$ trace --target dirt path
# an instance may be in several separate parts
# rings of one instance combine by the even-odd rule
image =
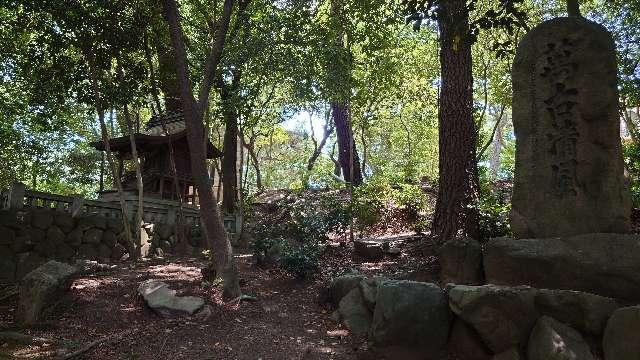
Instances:
[[[45,350],[54,351],[73,350],[101,337],[127,331],[133,333],[113,343],[98,346],[84,355],[85,359],[334,359],[371,359],[363,339],[356,339],[330,319],[330,311],[317,304],[319,290],[327,279],[351,269],[372,274],[385,274],[392,277],[430,266],[428,259],[421,262],[405,255],[376,263],[360,263],[352,259],[349,250],[332,248],[323,258],[322,271],[314,280],[302,281],[292,278],[276,269],[265,270],[254,267],[250,255],[238,255],[243,293],[257,297],[259,301],[223,303],[219,287],[201,283],[201,259],[175,259],[159,262],[120,266],[112,271],[82,277],[73,283],[72,288],[46,318],[43,327],[29,331],[34,335],[55,339],[60,343],[68,344],[68,349],[15,347],[0,343],[0,359],[7,356],[23,356]],[[203,297],[212,308],[212,315],[204,322],[193,317],[162,318],[147,309],[136,295],[137,284],[151,278],[164,280],[181,295],[194,295]],[[0,305],[0,327],[9,328],[13,326],[14,302]]]

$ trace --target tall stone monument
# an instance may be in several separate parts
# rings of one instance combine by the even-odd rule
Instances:
[[[530,31],[519,45],[513,67],[513,120],[516,137],[516,165],[511,217],[513,231],[516,238],[543,238],[569,236],[590,233],[627,233],[630,227],[630,196],[624,172],[620,135],[615,44],[609,32],[601,26],[576,15],[546,21]]]

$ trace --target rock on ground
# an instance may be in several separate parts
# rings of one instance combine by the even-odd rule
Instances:
[[[519,239],[499,238],[490,240],[484,247],[484,266],[487,283],[503,285],[527,285],[538,288],[574,290],[587,292],[613,298],[640,302],[640,239],[639,235],[605,234],[587,234],[570,237],[539,239]]]
[[[636,360],[640,359],[640,306],[628,307],[617,309],[608,321],[605,331],[603,341],[603,346],[605,359],[610,360]]]
[[[480,244],[475,239],[457,239],[446,242],[439,251],[439,256],[441,268],[442,283],[446,284],[448,283],[474,285],[480,284],[482,279],[482,254]]]
[[[536,307],[540,313],[549,316],[582,332],[597,336],[601,336],[603,334],[607,321],[616,309],[620,307],[619,303],[613,299],[583,292],[568,290],[556,290],[540,289],[536,295],[535,299]]]
[[[374,241],[360,240],[355,240],[354,243],[354,254],[357,254],[365,260],[372,261],[378,261],[384,258],[384,250],[382,244],[378,242]]]
[[[446,348],[452,316],[448,306],[446,297],[442,290],[435,284],[396,280],[388,280],[380,283],[377,289],[376,304],[369,338],[376,347],[400,347],[420,351],[422,358],[437,359]]]
[[[450,288],[448,293],[450,306],[454,313],[473,328],[479,334],[483,341],[494,354],[499,354],[512,348],[521,349],[526,346],[530,332],[534,326],[539,315],[535,307],[534,301],[536,290],[528,287],[507,288],[490,285],[480,286],[457,285]]]
[[[140,284],[138,288],[138,293],[149,307],[160,315],[166,316],[187,314],[191,316],[204,306],[204,301],[201,297],[187,296],[175,296],[175,290],[171,290],[167,284],[159,280],[151,279]]]
[[[22,280],[19,286],[19,298],[18,313],[17,317],[22,324],[28,326],[35,324],[38,320],[44,310],[55,302],[59,297],[63,293],[69,288],[73,277],[78,270],[74,267],[67,264],[54,261],[49,261],[27,274]]]
[[[348,294],[352,289],[358,287],[359,283],[366,277],[364,275],[356,274],[346,274],[333,279],[329,285],[327,290],[325,294],[321,294],[322,299],[320,300],[323,302],[327,302],[331,303],[335,307],[337,307],[342,298]]]
[[[362,293],[358,287],[355,287],[345,296],[341,300],[338,308],[338,312],[343,323],[353,334],[360,335],[366,335],[369,331],[372,319],[372,313],[368,308],[362,295]]]
[[[594,358],[589,347],[579,332],[564,324],[548,316],[543,316],[538,321],[531,334],[528,346],[528,360],[593,360]]]

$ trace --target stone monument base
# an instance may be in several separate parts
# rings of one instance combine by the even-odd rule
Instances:
[[[569,237],[538,239],[524,239],[496,238],[489,241],[485,246],[483,252],[483,259],[486,282],[490,284],[511,286],[526,285],[538,288],[576,290],[633,302],[640,302],[640,235],[594,233]]]

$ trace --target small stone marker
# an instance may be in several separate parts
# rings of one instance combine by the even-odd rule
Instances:
[[[515,177],[511,219],[515,238],[543,238],[592,233],[627,233],[630,227],[630,195],[625,178],[620,136],[620,123],[618,110],[617,74],[615,44],[609,32],[601,26],[578,16],[548,20],[529,32],[519,45],[513,68],[513,121],[517,140]]]

